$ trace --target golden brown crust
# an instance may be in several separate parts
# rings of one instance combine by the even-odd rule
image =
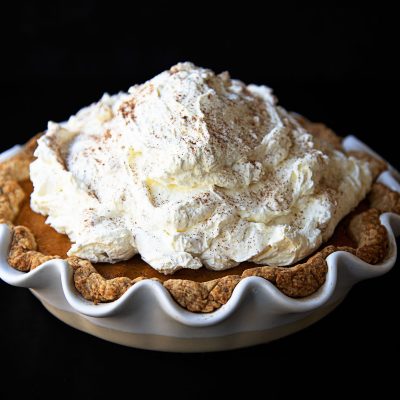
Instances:
[[[372,207],[378,210],[382,213],[387,212],[391,212],[395,213],[400,214],[400,194],[391,190],[386,186],[380,183],[374,183],[368,197],[371,207]]]
[[[18,154],[0,163],[0,220],[4,223],[11,223],[18,214],[19,212],[19,207],[24,197],[24,193],[18,181],[29,178],[29,166],[33,159],[33,155],[39,135],[37,135],[29,140]]]
[[[124,277],[120,277],[107,280],[100,275],[89,261],[81,259],[77,257],[69,257],[66,261],[74,270],[74,281],[76,289],[80,292],[85,299],[93,301],[96,304],[100,302],[109,302],[118,299],[121,295],[125,293],[128,288],[132,286],[133,282],[131,279]]]
[[[277,282],[276,281],[277,274],[280,267],[265,266],[261,266],[259,267],[251,268],[244,271],[242,275],[242,279],[243,278],[251,276],[256,276],[261,277],[273,283]]]
[[[348,246],[338,246],[328,245],[320,250],[318,253],[320,255],[325,259],[331,254],[334,252],[339,251],[343,251],[348,252],[352,254],[355,254],[356,250],[355,248]]]
[[[61,257],[55,256],[48,256],[36,251],[37,247],[35,239],[29,229],[23,226],[16,226],[12,228],[12,239],[8,259],[8,263],[13,267],[21,271],[27,272],[32,270],[39,266],[45,262],[54,259]]]
[[[325,260],[328,256],[334,252],[339,251],[345,251],[351,253],[355,255],[356,249],[348,246],[337,246],[329,245],[324,247],[304,264],[299,264],[295,266],[290,268],[286,267],[280,267],[264,266],[246,269],[243,273],[242,278],[253,276],[258,276],[270,281],[270,282],[275,283],[277,282],[277,277],[283,272],[289,269],[293,269],[299,266],[303,266],[303,271],[307,269],[304,265],[311,261],[311,264],[315,266],[315,263],[317,259],[317,256]]]
[[[37,146],[37,140],[42,134],[40,133],[31,138],[24,146],[21,151],[17,154],[1,163],[0,164],[0,177],[7,176],[17,181],[21,181],[29,178],[29,169],[30,163],[34,160],[33,154]]]
[[[164,286],[170,293],[175,300],[182,306],[193,312],[211,312],[220,307],[228,301],[234,289],[241,279],[241,277],[237,275],[232,275],[207,282],[196,282],[188,280],[171,279],[164,282]]]
[[[19,206],[24,198],[24,193],[17,181],[12,179],[8,175],[2,176],[0,174],[0,218],[5,221],[12,222],[17,215],[19,211]]]
[[[242,275],[242,278],[253,276],[259,276],[275,284],[282,292],[291,297],[304,297],[309,295],[318,290],[320,286],[324,283],[327,270],[327,265],[324,257],[319,253],[318,253],[303,264],[298,264],[293,267],[288,268],[280,267],[272,267],[268,266],[258,267],[246,270]]]
[[[326,274],[328,270],[326,260],[318,253],[312,257],[305,263],[297,265],[291,268],[282,269],[278,271],[276,279],[276,285],[282,292],[288,296],[297,298],[309,296],[318,290],[322,286],[325,281]]]
[[[384,226],[380,222],[379,216],[380,214],[378,210],[372,208],[354,217],[351,221],[349,227],[349,232],[357,242],[358,245],[356,251],[356,256],[370,264],[376,264],[383,261],[387,253],[389,244],[387,232]]]
[[[347,154],[355,158],[366,161],[369,164],[373,179],[374,180],[383,172],[388,169],[387,163],[380,159],[371,155],[371,154],[365,152],[355,151],[351,151],[347,152]]]
[[[24,197],[24,192],[18,182],[29,177],[29,166],[33,159],[33,153],[37,145],[37,140],[40,135],[37,135],[28,141],[19,153],[0,164],[0,223],[7,223],[12,231],[12,239],[8,258],[8,262],[12,267],[25,272],[30,271],[47,261],[53,259],[61,257],[56,256],[47,256],[37,251],[37,246],[35,238],[28,228],[21,226],[13,226],[12,222],[19,212],[19,207]]]

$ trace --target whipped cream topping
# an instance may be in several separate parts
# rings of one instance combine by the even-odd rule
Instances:
[[[154,268],[166,274],[184,268],[198,269],[203,265],[214,270],[227,269],[247,260],[266,265],[290,265],[311,253],[330,237],[339,221],[363,199],[371,185],[371,174],[367,163],[348,156],[314,137],[297,123],[291,115],[278,105],[270,89],[265,86],[248,85],[230,78],[228,72],[217,75],[210,70],[197,67],[190,63],[180,63],[143,84],[131,87],[128,92],[110,96],[106,94],[99,102],[81,110],[67,121],[59,124],[50,122],[46,134],[37,142],[36,159],[31,165],[31,178],[34,185],[31,201],[32,210],[48,216],[47,223],[59,232],[67,234],[73,243],[69,253],[96,262],[115,262],[129,258],[138,253]]]

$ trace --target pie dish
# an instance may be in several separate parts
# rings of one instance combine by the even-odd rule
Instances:
[[[317,291],[324,284],[327,271],[326,257],[335,251],[346,251],[373,265],[383,262],[388,250],[388,239],[386,231],[379,219],[381,212],[391,212],[400,213],[400,196],[381,183],[374,184],[366,200],[353,212],[339,224],[332,239],[304,262],[288,267],[259,266],[250,262],[241,263],[238,267],[218,272],[207,270],[186,270],[178,272],[171,277],[159,273],[151,268],[137,256],[115,264],[105,263],[93,264],[88,261],[74,256],[70,257],[66,254],[72,244],[65,235],[61,235],[44,223],[46,218],[33,212],[29,204],[29,200],[32,190],[32,184],[29,179],[29,165],[33,158],[37,136],[27,143],[19,154],[2,164],[2,170],[7,178],[3,178],[2,186],[5,199],[0,215],[8,224],[15,223],[8,261],[11,266],[23,272],[30,272],[45,262],[59,258],[65,259],[73,269],[75,286],[84,298],[95,303],[115,301],[124,294],[127,289],[143,279],[152,279],[160,282],[181,306],[193,312],[211,312],[219,308],[229,300],[235,287],[242,279],[252,276],[257,276],[272,282],[281,292],[290,297],[299,298],[307,297]],[[340,139],[331,131],[322,124],[314,124],[302,118],[302,123],[307,126],[309,131],[330,141],[336,146],[341,146]],[[365,153],[352,152],[357,156],[368,159],[373,165],[375,178],[386,169],[386,163]],[[7,177],[15,179],[20,183],[15,183]]]
[[[399,187],[395,178],[396,171],[354,137],[348,137],[343,140],[323,124],[313,123],[295,114],[293,118],[317,140],[367,164],[374,182],[365,199],[336,226],[333,236],[313,253],[288,266],[257,265],[249,261],[242,262],[235,267],[215,271],[207,269],[183,269],[171,275],[162,274],[137,256],[111,264],[106,262],[92,263],[86,259],[67,254],[72,245],[67,235],[57,232],[45,222],[45,217],[34,212],[29,202],[32,192],[29,169],[33,160],[39,134],[24,146],[7,152],[0,166],[0,219],[2,223],[1,240],[1,277],[9,283],[33,288],[34,292],[51,312],[69,324],[116,342],[139,347],[183,351],[192,350],[194,342],[199,350],[210,350],[243,346],[280,337],[313,322],[328,312],[343,299],[350,287],[359,280],[387,272],[395,263],[396,247],[392,227],[398,228],[400,208]],[[131,314],[136,316],[134,326],[125,319]],[[154,329],[158,323],[166,323],[165,329]],[[243,321],[248,321],[247,328],[243,330]],[[200,328],[208,326],[208,330],[205,334]],[[183,340],[189,334],[191,341]],[[225,340],[228,334],[232,341]]]
[[[140,281],[131,287],[116,301],[95,305],[82,297],[73,284],[73,269],[62,259],[50,259],[28,273],[13,269],[7,262],[12,236],[10,225],[3,223],[0,227],[0,277],[9,284],[29,288],[50,312],[71,326],[107,340],[134,347],[166,351],[212,351],[236,348],[267,342],[297,331],[315,322],[336,307],[355,283],[387,273],[394,265],[397,255],[395,236],[400,232],[400,218],[392,212],[380,214],[380,221],[388,233],[388,248],[385,260],[374,266],[363,261],[349,252],[335,251],[326,258],[327,270],[325,281],[319,289],[311,295],[300,299],[292,299],[283,294],[272,284],[263,278],[255,276],[242,279],[236,286],[228,302],[219,309],[211,313],[194,313],[186,310],[176,303],[160,282],[149,279]],[[400,192],[397,170],[390,167],[376,181],[395,192]],[[377,155],[352,135],[343,139],[343,147],[347,150]],[[1,162],[15,156],[20,160],[21,147],[17,146],[2,155]],[[392,207],[398,196],[391,194]]]

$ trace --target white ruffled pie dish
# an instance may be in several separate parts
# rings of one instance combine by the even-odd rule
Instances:
[[[50,313],[71,326],[109,341],[133,347],[166,351],[192,352],[226,350],[268,342],[302,329],[320,319],[334,309],[344,298],[353,285],[365,279],[376,277],[387,273],[395,263],[397,255],[395,236],[400,234],[400,216],[392,213],[383,213],[380,218],[389,234],[389,252],[384,262],[377,265],[368,264],[349,253],[338,251],[327,257],[328,271],[324,285],[313,295],[300,299],[293,299],[285,295],[271,283],[261,277],[248,277],[239,282],[228,302],[215,312],[207,314],[196,314],[183,309],[174,301],[169,293],[160,283],[150,280],[140,281],[133,286],[119,299],[113,302],[96,305],[84,299],[75,289],[72,269],[64,260],[50,260],[29,273],[19,272],[8,265],[7,260],[11,237],[8,225],[0,224],[0,278],[12,285],[29,288]],[[400,192],[399,173],[391,167],[377,179],[393,190]],[[376,156],[369,148],[353,136],[347,136],[342,144],[345,149],[370,152]],[[0,155],[0,161],[18,152],[17,146]]]

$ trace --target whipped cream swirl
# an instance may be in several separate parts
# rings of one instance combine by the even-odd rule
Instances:
[[[307,256],[331,236],[338,222],[362,200],[371,186],[371,174],[367,163],[348,156],[311,135],[286,111],[278,105],[270,89],[265,86],[248,85],[230,78],[228,72],[217,75],[210,70],[197,67],[190,63],[180,63],[143,84],[131,87],[128,92],[112,96],[104,95],[100,101],[80,111],[66,122],[49,124],[46,134],[40,139],[31,168],[31,178],[34,185],[31,204],[33,210],[47,216],[47,223],[59,232],[67,234],[73,243],[69,253],[96,262],[115,262],[130,258],[137,253],[156,270],[167,274],[183,268],[197,269],[203,265],[214,270],[227,269],[247,260],[266,265],[289,265]]]

